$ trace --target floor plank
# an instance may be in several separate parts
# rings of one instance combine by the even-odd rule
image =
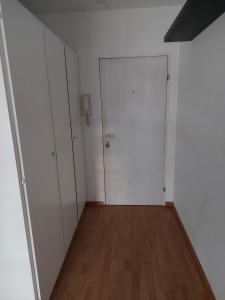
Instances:
[[[90,206],[86,207],[60,275],[54,290],[51,300],[201,300],[210,299],[204,287],[180,230],[172,209],[154,206],[112,206],[96,207]]]

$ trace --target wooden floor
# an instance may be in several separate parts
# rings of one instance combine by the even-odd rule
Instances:
[[[161,207],[115,206],[93,207],[88,206],[85,210],[61,273],[52,296],[51,300],[205,300],[212,299],[207,293],[196,269],[191,255],[183,237],[172,209]]]

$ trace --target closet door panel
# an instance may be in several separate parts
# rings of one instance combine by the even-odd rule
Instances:
[[[28,12],[19,2],[12,0],[2,0],[2,10],[4,29],[13,94],[18,124],[23,163],[26,180],[26,186],[32,230],[34,246],[41,297],[42,300],[48,300],[57,277],[64,258],[64,249],[59,195],[57,177],[56,159],[54,154],[55,150],[50,108],[47,72],[45,58],[43,34],[43,28],[33,15]]]
[[[65,62],[64,45],[52,32],[45,28],[46,55],[47,59],[51,103],[57,154],[57,160],[59,181],[61,200],[61,204],[63,219],[64,234],[66,249],[69,246],[78,221],[76,198],[75,179],[73,157],[72,134],[70,124],[69,104],[67,86]]]
[[[77,194],[78,212],[80,217],[82,213],[86,201],[85,166],[84,152],[83,141],[82,127],[81,110],[79,90],[79,86],[77,66],[77,60],[75,55],[73,51],[66,46],[65,50],[68,86],[70,106],[71,122],[73,137],[74,154],[76,179]]]

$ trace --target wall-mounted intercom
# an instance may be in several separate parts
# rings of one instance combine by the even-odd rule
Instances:
[[[86,124],[88,127],[90,124],[90,118],[92,114],[91,103],[91,96],[89,95],[83,95],[81,99],[82,101],[82,114],[85,118]]]

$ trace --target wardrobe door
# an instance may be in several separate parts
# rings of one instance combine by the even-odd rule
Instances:
[[[78,213],[80,218],[86,201],[86,195],[85,172],[84,149],[83,144],[82,126],[81,113],[81,109],[79,91],[79,87],[77,67],[77,62],[76,57],[72,50],[65,46],[66,67],[67,71],[67,75],[69,96],[71,123],[73,138],[74,155],[76,180],[77,195]]]
[[[12,0],[2,0],[1,5],[2,11],[6,50],[10,73],[13,98],[17,119],[22,158],[26,184],[24,185],[27,193],[28,203],[28,208],[32,231],[34,248],[40,291],[42,300],[48,300],[54,285],[64,258],[64,248],[59,194],[57,176],[56,160],[49,97],[48,82],[44,47],[43,32],[43,28],[39,21],[22,6],[19,2]]]
[[[45,28],[45,34],[46,52],[48,71],[51,104],[54,128],[56,148],[57,152],[57,160],[59,181],[61,200],[61,204],[63,219],[64,236],[65,240],[66,248],[69,246],[78,221],[76,198],[75,180],[73,156],[72,135],[70,124],[70,120],[68,96],[65,62],[64,45],[59,38],[56,37],[52,32]]]

